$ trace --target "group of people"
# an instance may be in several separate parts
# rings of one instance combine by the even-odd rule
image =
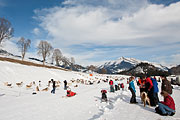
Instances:
[[[129,89],[132,95],[130,101],[131,104],[135,104],[139,103],[136,100],[136,88],[134,84],[135,80],[136,81],[140,91],[140,97],[143,92],[147,93],[147,97],[149,98],[150,102],[146,104],[148,104],[151,106],[157,107],[155,109],[156,113],[157,113],[164,116],[169,115],[171,116],[175,114],[175,103],[172,97],[171,98],[172,93],[172,89],[171,82],[167,80],[166,76],[161,76],[162,82],[161,88],[161,92],[160,94],[164,97],[164,101],[159,101],[158,92],[159,92],[158,83],[156,79],[156,77],[145,76],[138,78],[140,79],[136,79],[133,76],[129,78],[127,82],[129,85],[128,89]],[[124,91],[124,85],[122,82],[121,85],[117,79],[114,80],[116,81],[110,80],[109,82],[110,88],[110,92],[114,92],[120,90],[121,87]],[[67,90],[67,95],[65,96],[70,97],[76,95],[76,93],[71,91],[71,89],[67,86],[67,82],[65,79],[64,84],[64,90]],[[107,93],[106,89],[101,91],[102,95],[102,100],[106,101],[107,103],[107,98],[106,93]],[[54,80],[52,78],[51,80],[53,84],[52,86],[53,88],[51,92],[51,93],[55,94],[56,84]]]
[[[125,84],[121,83],[122,84],[118,83],[117,78],[115,81],[111,80],[109,82],[110,88],[110,92],[114,92],[120,90],[121,87],[123,91],[124,89],[124,85]]]
[[[68,81],[64,80],[64,90],[67,90],[67,95],[65,96],[69,97],[77,95],[76,94],[76,93],[71,91],[71,89],[67,86],[67,82]],[[52,84],[52,88],[53,88],[51,91],[51,93],[55,94],[56,87],[56,83],[52,78],[51,80]]]
[[[164,101],[159,101],[158,92],[159,92],[158,83],[156,79],[156,77],[152,77],[148,76],[147,77],[143,76],[144,77],[141,77],[136,81],[138,86],[139,86],[140,92],[140,97],[143,92],[147,93],[147,95],[150,101],[150,105],[155,107],[156,106],[158,105],[159,106],[155,108],[156,113],[160,114],[161,115],[169,115],[171,116],[175,114],[175,104],[173,98],[171,97],[172,93],[172,87],[170,81],[167,80],[166,76],[161,76],[162,82],[161,88],[161,92],[160,94],[164,97]],[[134,83],[135,79],[135,77],[130,77],[128,81],[130,93],[131,91],[132,95],[132,96],[130,100],[130,103],[139,103],[136,100],[136,91]]]

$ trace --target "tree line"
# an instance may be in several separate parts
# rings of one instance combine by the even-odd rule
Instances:
[[[57,48],[54,49],[51,44],[47,41],[45,41],[41,40],[38,45],[37,48],[37,54],[41,56],[43,60],[43,65],[45,65],[45,62],[48,56],[49,57],[52,53],[52,64],[55,61],[56,66],[60,66],[60,62],[62,61],[64,65],[65,68],[69,65],[72,70],[74,63],[75,65],[75,61],[74,57],[71,57],[70,59],[62,55],[62,52]],[[0,45],[2,45],[2,42],[9,39],[13,37],[14,30],[11,24],[8,20],[4,18],[0,18]],[[23,61],[27,52],[31,45],[31,41],[30,39],[26,39],[23,37],[21,37],[17,42],[18,49],[20,50],[21,54],[22,61]]]

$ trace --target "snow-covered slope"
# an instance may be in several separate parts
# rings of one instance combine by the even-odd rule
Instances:
[[[126,120],[132,120],[136,119],[141,120],[156,120],[161,119],[165,120],[180,119],[180,105],[179,101],[180,99],[179,92],[180,88],[178,86],[174,86],[173,95],[171,96],[175,99],[176,105],[176,112],[175,116],[171,117],[165,117],[157,115],[154,111],[154,108],[148,106],[144,108],[140,102],[139,93],[138,87],[136,86],[137,93],[136,93],[139,104],[135,105],[129,103],[131,95],[126,82],[128,76],[109,75],[104,75],[94,74],[91,77],[89,74],[59,70],[44,68],[29,66],[7,62],[1,61],[0,62],[0,113],[1,113],[0,120],[96,120],[94,119],[103,120],[117,120],[121,119]],[[34,88],[27,89],[26,85],[33,81],[37,82],[35,86],[39,86],[40,89],[41,90],[47,86],[48,81],[52,78],[61,82],[60,86],[56,90],[56,94],[52,94],[50,93],[51,87],[49,87],[50,90],[46,91],[38,91],[36,95],[32,95]],[[124,83],[125,87],[124,91],[121,90],[114,93],[109,93],[109,84],[101,81],[107,79],[108,76],[109,79],[114,79],[118,78],[120,83]],[[67,84],[72,88],[70,89],[78,94],[75,97],[65,98],[66,92],[63,88],[63,83],[62,83],[65,79],[72,84]],[[100,103],[101,95],[100,91],[105,88],[108,92],[107,94],[109,101],[108,103]],[[94,84],[92,85],[87,85],[80,83],[71,83],[70,80],[78,80],[82,79],[86,80],[95,81]],[[24,83],[20,88],[15,84],[18,82],[22,82]],[[10,87],[4,85],[5,82],[11,83],[13,85]],[[41,81],[41,85],[40,87],[38,81]],[[99,85],[96,81],[100,81]],[[78,85],[78,87],[74,87],[74,85]],[[162,100],[162,97],[159,98]]]

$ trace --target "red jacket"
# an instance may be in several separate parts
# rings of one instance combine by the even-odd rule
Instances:
[[[121,87],[122,88],[124,88],[124,84],[122,82]]]
[[[173,99],[169,94],[168,96],[164,98],[164,102],[160,102],[163,104],[174,110],[175,110],[175,104]]]
[[[146,78],[146,83],[149,83],[150,87],[149,85],[149,88],[147,88],[149,92],[153,86],[153,84],[150,78],[148,78],[150,77]]]
[[[111,79],[109,82],[109,85],[113,85],[113,81]]]
[[[69,90],[67,90],[67,96],[70,97],[76,95],[76,93]]]
[[[107,91],[105,90],[101,90],[101,93],[107,93]]]

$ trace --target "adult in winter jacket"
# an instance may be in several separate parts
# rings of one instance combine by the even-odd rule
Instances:
[[[173,99],[166,91],[162,91],[161,94],[164,98],[164,101],[162,101],[158,103],[158,107],[156,108],[155,109],[158,114],[164,115],[168,115],[173,116],[175,113],[175,104]]]
[[[67,82],[68,81],[64,80],[64,90],[68,89],[67,88]]]
[[[109,82],[110,88],[110,92],[114,92],[114,86],[113,85],[114,83],[111,79]]]
[[[149,75],[146,79],[145,87],[146,85],[146,91],[150,100],[151,107],[152,106],[156,106],[155,100],[153,95],[154,91],[154,87],[152,82],[150,78],[150,77]]]
[[[159,89],[158,88],[158,84],[156,80],[157,79],[151,78],[154,88],[153,95],[154,96],[155,104],[157,105],[159,101],[158,95]]]
[[[136,100],[136,92],[134,84],[134,80],[133,82],[134,78],[132,77],[130,77],[129,80],[129,89],[131,92],[132,96],[130,100],[130,103],[137,103]]]
[[[172,94],[172,87],[170,81],[169,82],[165,76],[161,76],[162,82],[161,91],[165,91],[169,93],[170,94]]]
[[[145,90],[146,86],[145,87],[146,79],[144,75],[142,78],[141,76],[137,83],[138,87],[139,85],[140,90],[140,94],[143,92],[147,91]]]
[[[53,88],[51,92],[51,93],[55,94],[56,85],[54,84],[56,83],[52,78],[51,80],[53,84],[52,88],[53,86]]]

